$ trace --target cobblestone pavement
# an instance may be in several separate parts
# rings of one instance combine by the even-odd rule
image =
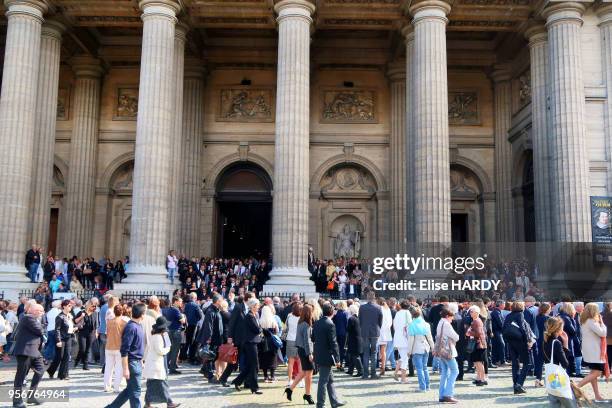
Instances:
[[[283,391],[286,381],[286,376],[279,375],[275,384],[259,383],[264,395],[252,395],[247,389],[237,393],[233,388],[224,388],[217,385],[209,386],[195,368],[185,366],[181,375],[170,377],[169,383],[173,399],[187,408],[260,408],[302,406],[303,389],[299,388],[295,389],[292,403],[287,401],[283,395]],[[393,408],[442,406],[437,401],[438,375],[431,375],[431,391],[424,393],[418,392],[417,378],[409,378],[409,384],[395,383],[390,374],[378,380],[366,380],[356,379],[335,371],[336,388],[342,399],[347,402],[347,407]],[[488,387],[476,387],[471,384],[472,375],[466,375],[466,381],[456,383],[456,397],[461,402],[455,406],[473,408],[498,406],[524,408],[549,407],[543,388],[535,388],[531,379],[526,382],[527,394],[518,397],[512,393],[510,368],[491,370]],[[95,408],[102,407],[111,402],[115,394],[103,393],[102,378],[99,366],[92,366],[90,371],[70,369],[70,402],[45,403],[44,406],[50,408],[62,407]],[[0,364],[0,383],[11,384],[14,374],[14,363],[8,366]],[[599,382],[603,396],[612,400],[612,383]],[[63,381],[47,379],[46,374],[40,387],[57,387],[66,385]],[[313,388],[313,398],[316,398],[316,376]],[[612,406],[612,402],[594,406],[608,407]],[[278,373],[284,373],[287,368],[279,366]],[[0,403],[2,407],[10,405],[4,403]],[[586,390],[592,397],[592,390]]]

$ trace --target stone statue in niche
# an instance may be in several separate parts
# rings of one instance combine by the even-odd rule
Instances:
[[[65,88],[59,88],[58,95],[56,117],[57,120],[68,120],[69,104],[69,90]]]
[[[360,90],[345,90],[339,91],[325,91],[323,94],[323,101],[322,122],[331,123],[376,123],[375,96],[374,91]]]
[[[478,94],[474,91],[450,91],[449,94],[448,116],[450,125],[476,125],[480,124],[478,105]]]
[[[531,75],[530,71],[528,71],[519,77],[519,97],[521,106],[525,105],[531,101]]]
[[[334,255],[337,258],[342,257],[346,258],[359,257],[361,250],[361,232],[357,230],[353,231],[348,224],[345,224],[340,232],[338,232],[335,238]]]
[[[272,108],[273,102],[272,89],[222,89],[221,91],[219,112],[217,116],[217,121],[240,122],[268,122],[273,120],[273,113]]]
[[[137,118],[138,106],[138,88],[118,88],[118,97],[117,102],[115,119],[124,120],[134,120]]]

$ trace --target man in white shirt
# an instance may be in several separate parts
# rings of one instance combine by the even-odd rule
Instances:
[[[53,360],[55,353],[55,346],[56,342],[55,337],[55,323],[56,317],[60,314],[61,300],[56,300],[52,302],[52,307],[46,314],[47,328],[46,326],[47,334],[47,339],[45,347],[43,352],[43,356],[45,360],[49,361]]]

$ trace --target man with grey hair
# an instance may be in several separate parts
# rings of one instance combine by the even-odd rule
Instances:
[[[495,306],[491,314],[491,321],[493,334],[492,345],[492,359],[491,363],[500,367],[505,365],[505,343],[503,337],[503,331],[504,317],[502,313],[505,307],[505,302],[500,299],[495,302]]]
[[[61,304],[62,300],[53,300],[51,309],[46,313],[46,317],[47,325],[46,329],[47,331],[47,339],[43,353],[43,356],[45,360],[49,361],[53,360],[55,353],[56,336],[55,335],[55,320],[61,311]]]
[[[278,296],[274,296],[276,297],[273,297],[273,305],[275,312],[276,315],[279,315],[283,312],[280,298]]]

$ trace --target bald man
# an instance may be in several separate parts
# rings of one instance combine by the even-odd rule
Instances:
[[[15,393],[18,397],[13,397],[13,407],[25,408],[26,406],[20,394],[25,379],[30,369],[33,369],[34,375],[30,387],[31,395],[34,395],[44,371],[44,367],[43,358],[40,351],[41,345],[43,339],[44,331],[41,321],[44,311],[43,305],[35,304],[31,304],[27,309],[24,315],[20,320],[15,339],[14,353],[17,359],[17,370],[14,381],[14,387]],[[33,396],[27,399],[27,403],[40,404]]]

